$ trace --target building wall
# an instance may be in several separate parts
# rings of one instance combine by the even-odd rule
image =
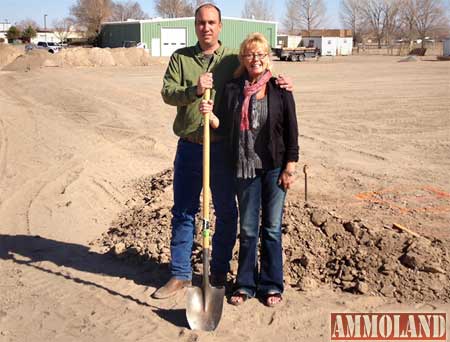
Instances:
[[[443,55],[446,56],[450,56],[450,39],[448,39],[444,41],[443,48]]]
[[[195,33],[195,28],[194,17],[189,18],[164,19],[154,20],[145,20],[134,23],[124,22],[126,23],[108,23],[103,25],[101,35],[102,39],[101,44],[102,47],[121,47],[124,40],[133,40],[143,42],[151,49],[153,43],[159,39],[160,49],[162,48],[161,35],[161,28],[186,28],[186,45],[190,46],[196,44],[197,40]],[[274,22],[267,22],[252,20],[244,20],[222,17],[223,27],[219,38],[225,46],[232,48],[238,48],[247,35],[253,32],[259,32],[265,35],[271,45],[275,47],[276,43],[277,24]]]
[[[295,48],[299,47],[302,41],[302,37],[298,35],[277,35],[277,42],[276,47],[279,48]]]
[[[338,45],[337,49],[338,51],[338,55],[350,55],[352,54],[353,46],[353,38],[351,37],[346,37],[344,38],[338,38]]]
[[[311,47],[315,48],[317,47],[321,49],[322,47],[322,37],[302,37],[303,46],[306,47]]]
[[[352,55],[353,41],[352,37],[303,37],[302,39],[304,47],[316,47],[320,48],[322,56]],[[310,46],[310,41],[313,41],[313,46]]]
[[[162,49],[161,34],[161,28],[184,28],[186,31],[186,44],[191,45],[195,44],[196,40],[194,22],[193,18],[178,18],[176,19],[163,20],[154,22],[144,21],[141,22],[141,42],[144,42],[149,47],[151,55],[155,55],[156,56],[160,55]],[[155,45],[152,46],[152,40],[158,40],[157,42],[159,45],[158,51],[154,51]]]
[[[321,52],[323,56],[336,56],[338,51],[338,37],[322,37],[322,43]]]
[[[267,22],[248,20],[240,20],[229,18],[223,18],[223,26],[220,38],[224,45],[231,48],[238,48],[243,40],[251,33],[255,32],[259,32],[263,34],[268,39],[269,43],[272,47],[276,47],[277,24],[274,22]]]
[[[52,32],[37,32],[36,37],[30,39],[31,43],[36,44],[41,41],[54,42],[60,43],[60,39]]]
[[[132,41],[141,42],[141,31],[139,22],[125,22],[123,23],[119,23],[107,24],[102,26],[100,47],[109,47],[114,48],[123,46],[124,41]]]
[[[0,22],[0,32],[3,32],[5,34],[9,29],[12,25],[10,23],[4,22]]]
[[[4,39],[4,43],[8,43],[8,41],[6,37],[6,34],[9,29],[11,26],[11,24],[6,22],[0,22],[0,38],[2,38]]]

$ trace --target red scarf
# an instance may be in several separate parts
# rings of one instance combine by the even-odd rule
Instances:
[[[248,112],[250,103],[251,96],[259,92],[263,87],[270,79],[272,77],[272,73],[270,71],[266,71],[263,75],[258,81],[257,83],[250,85],[248,81],[245,82],[244,91],[243,89],[244,100],[242,106],[241,113],[241,117],[240,130],[243,131],[249,130],[250,125]]]

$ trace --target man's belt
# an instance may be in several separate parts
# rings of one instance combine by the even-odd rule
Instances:
[[[181,138],[183,140],[192,143],[199,144],[203,144],[203,138],[201,135],[197,134],[196,135],[192,135]],[[224,140],[224,138],[220,136],[212,135],[210,137],[210,142],[213,143],[219,142]]]

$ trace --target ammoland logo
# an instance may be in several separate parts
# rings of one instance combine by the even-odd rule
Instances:
[[[446,313],[331,313],[331,341],[447,341],[446,320]]]

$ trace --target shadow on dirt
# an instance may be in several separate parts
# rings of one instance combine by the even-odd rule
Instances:
[[[89,280],[83,279],[79,276],[70,275],[66,272],[52,269],[42,266],[40,262],[47,261],[59,266],[90,273],[131,280],[138,285],[153,287],[157,288],[163,285],[169,278],[168,264],[160,264],[153,260],[148,260],[142,263],[131,263],[117,258],[110,254],[103,254],[91,251],[88,246],[54,240],[38,236],[18,235],[6,235],[0,234],[0,259],[11,260],[16,263],[59,276],[77,283],[96,287],[105,291],[112,295],[136,302],[137,304],[149,307],[161,318],[179,327],[188,327],[185,315],[185,310],[167,310],[128,295],[123,294],[105,286]]]

